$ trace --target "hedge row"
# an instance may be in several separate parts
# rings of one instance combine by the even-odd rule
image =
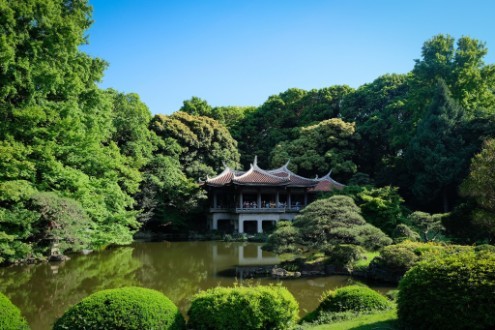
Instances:
[[[419,263],[406,273],[399,286],[398,305],[398,315],[404,329],[495,329],[495,255],[490,248],[482,248],[446,256],[441,256],[433,260],[424,261]]]

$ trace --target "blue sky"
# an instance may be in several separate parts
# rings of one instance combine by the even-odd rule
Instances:
[[[110,63],[101,86],[110,87],[126,93],[137,92],[153,114],[169,114],[179,109],[183,100],[196,96],[206,99],[211,105],[260,105],[270,96],[294,87],[305,89],[320,88],[338,84],[347,84],[355,88],[387,73],[406,73],[412,69],[415,59],[419,58],[423,42],[439,33],[449,34],[456,38],[465,35],[484,41],[489,50],[485,63],[495,63],[495,1],[487,0],[458,1],[430,0],[405,1],[401,0],[246,0],[242,1],[138,0],[89,0],[93,8],[94,23],[89,32],[89,45],[81,48],[92,55],[103,58]]]

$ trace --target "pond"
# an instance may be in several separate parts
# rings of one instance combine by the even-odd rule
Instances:
[[[199,291],[220,285],[231,286],[235,283],[269,284],[280,282],[274,279],[266,278],[246,280],[230,275],[238,266],[278,264],[279,260],[276,255],[261,250],[261,244],[253,243],[195,242],[154,242],[152,243],[135,243],[131,246],[115,248],[85,256],[78,255],[67,261],[59,264],[48,263],[0,268],[0,291],[9,297],[21,310],[33,330],[41,330],[50,329],[56,319],[63,314],[65,310],[85,297],[99,290],[127,286],[139,286],[155,289],[162,292],[178,305],[185,316],[192,296]],[[345,276],[332,276],[315,278],[302,278],[283,281],[283,285],[289,289],[299,302],[301,316],[317,307],[319,297],[323,291],[346,285],[354,280]],[[370,286],[380,291],[388,291],[391,287]]]

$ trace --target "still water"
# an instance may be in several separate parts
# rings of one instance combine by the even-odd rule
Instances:
[[[136,243],[130,246],[111,249],[85,256],[74,256],[71,260],[58,264],[41,264],[0,268],[0,291],[9,297],[15,305],[19,307],[33,330],[41,330],[50,329],[56,319],[62,315],[67,308],[89,295],[99,290],[127,286],[139,286],[155,289],[162,292],[178,305],[185,316],[192,296],[199,291],[220,285],[231,286],[235,283],[274,283],[278,281],[267,278],[252,280],[241,279],[229,274],[238,266],[278,264],[279,259],[276,255],[261,250],[261,245],[254,243],[194,242],[157,242],[155,243]],[[286,280],[282,283],[293,293],[300,305],[300,312],[302,316],[317,307],[319,297],[323,291],[350,284],[351,278],[343,276],[326,277]],[[381,292],[390,288],[373,287]]]

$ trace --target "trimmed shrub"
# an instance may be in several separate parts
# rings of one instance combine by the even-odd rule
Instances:
[[[233,330],[240,329],[244,330],[257,329],[289,329],[295,326],[298,316],[298,304],[294,297],[286,288],[279,286],[257,286],[255,287],[236,287],[232,288],[218,287],[201,292],[193,297],[192,303],[188,312],[189,320],[188,326],[193,329],[200,330],[206,329],[229,330]]]
[[[343,267],[349,270],[352,270],[354,263],[359,260],[364,259],[366,255],[366,250],[360,246],[349,244],[342,244],[333,246],[325,251],[325,253],[329,258],[328,262],[331,264],[339,267]]]
[[[298,234],[298,229],[294,227],[290,221],[279,221],[274,232],[269,236],[267,243],[264,247],[268,250],[272,250],[278,253],[295,252],[297,249],[296,245],[299,233]]]
[[[371,262],[368,268],[368,273],[372,279],[398,283],[405,273],[416,264],[421,261],[432,260],[439,257],[469,251],[474,251],[473,247],[457,245],[448,245],[431,242],[425,243],[417,242],[405,241],[398,244],[387,246],[380,251],[380,255],[374,258]]]
[[[119,329],[123,330],[160,329],[184,329],[184,319],[175,304],[164,295],[157,291],[149,289],[136,287],[126,287],[117,289],[103,290],[95,293],[85,298],[80,302],[72,307],[60,318],[56,322],[53,329],[59,330],[66,329],[76,330],[79,329]]]
[[[20,310],[4,295],[0,292],[0,329],[5,330],[22,330],[29,329],[27,322],[21,314]]]
[[[396,226],[392,233],[392,237],[394,241],[394,242],[398,243],[402,242],[406,240],[413,241],[419,241],[420,239],[420,235],[415,231],[405,224],[401,223]]]
[[[477,253],[470,251],[447,256],[439,257],[434,260],[425,261],[419,263],[406,273],[399,286],[398,307],[399,320],[405,329],[495,329],[495,254],[484,251]]]
[[[325,292],[320,300],[320,304],[318,308],[319,311],[330,312],[344,312],[349,311],[360,312],[392,309],[393,305],[386,297],[375,291],[365,286],[357,285],[351,285],[332,291],[332,290]]]

